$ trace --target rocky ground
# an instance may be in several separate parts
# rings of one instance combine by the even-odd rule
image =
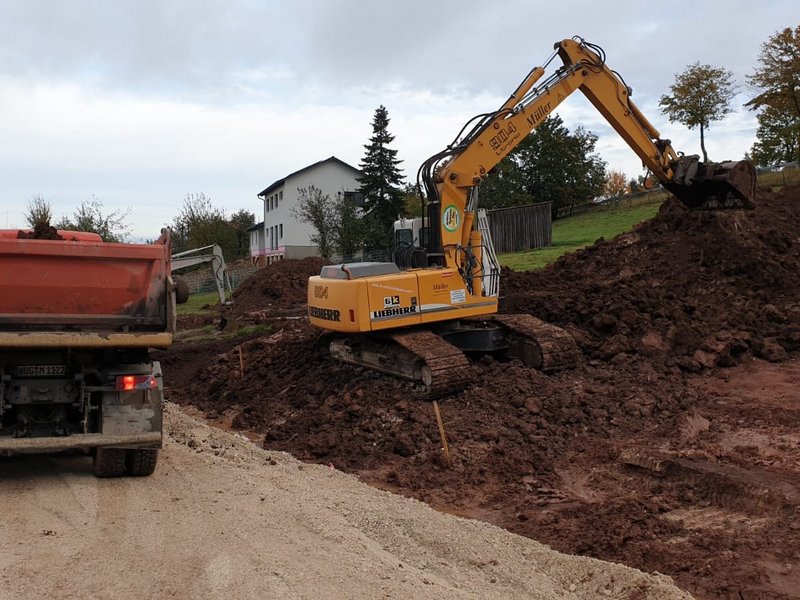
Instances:
[[[800,187],[786,187],[779,193],[761,190],[755,212],[691,213],[668,201],[656,217],[630,233],[567,256],[541,272],[504,274],[502,311],[531,313],[572,333],[585,357],[574,369],[550,376],[486,357],[473,364],[472,382],[463,392],[439,401],[454,465],[446,467],[431,405],[413,400],[411,384],[332,362],[326,354],[324,337],[301,320],[262,316],[272,330],[256,338],[179,345],[161,357],[172,399],[198,408],[218,424],[252,432],[265,448],[285,450],[303,460],[332,465],[380,487],[422,500],[442,510],[484,520],[567,552],[622,562],[649,571],[665,572],[698,598],[795,598],[800,587],[800,528],[797,524],[800,472],[800,362]],[[240,291],[236,318],[257,307],[285,310],[301,307],[308,268],[288,262],[265,268],[258,280],[279,282]]]

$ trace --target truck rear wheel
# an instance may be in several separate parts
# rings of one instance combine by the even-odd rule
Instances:
[[[118,477],[123,475],[125,471],[126,459],[126,450],[117,448],[96,448],[94,455],[93,472],[96,477]]]
[[[149,476],[154,472],[158,458],[158,448],[143,448],[141,449],[128,450],[126,459],[128,474],[132,476]]]

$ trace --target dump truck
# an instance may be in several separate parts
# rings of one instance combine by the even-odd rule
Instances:
[[[170,346],[175,326],[174,285],[170,276],[170,231],[162,230],[160,238],[152,244],[106,243],[97,234],[57,230],[46,225],[30,230],[0,230],[0,455],[78,451],[91,453],[96,477],[152,475],[162,443],[163,383],[160,364],[150,358],[150,350]]]

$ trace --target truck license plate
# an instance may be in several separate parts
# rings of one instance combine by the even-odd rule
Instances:
[[[37,377],[60,376],[66,375],[66,365],[22,365],[17,367],[15,372],[18,377]]]

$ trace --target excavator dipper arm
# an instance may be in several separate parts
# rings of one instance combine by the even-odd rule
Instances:
[[[602,49],[579,38],[565,39],[555,45],[555,51],[544,65],[533,69],[509,98],[497,111],[484,116],[477,126],[461,139],[422,165],[420,172],[430,201],[437,205],[440,215],[441,245],[448,266],[458,265],[458,249],[469,245],[469,235],[474,216],[466,207],[470,189],[480,184],[490,171],[573,92],[580,89],[661,183],[691,209],[715,209],[754,208],[755,172],[751,163],[744,161],[733,163],[700,163],[697,156],[681,156],[646,118],[631,98],[631,90],[617,73],[606,65]],[[564,65],[542,81],[545,70],[557,55]]]

